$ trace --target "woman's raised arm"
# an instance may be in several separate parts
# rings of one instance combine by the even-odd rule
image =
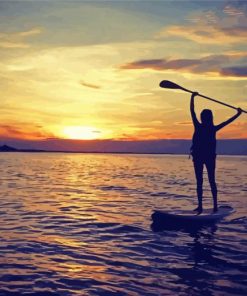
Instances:
[[[198,126],[200,124],[196,116],[194,105],[194,97],[199,94],[197,92],[193,92],[191,97],[190,106],[190,110],[192,119],[194,126]]]

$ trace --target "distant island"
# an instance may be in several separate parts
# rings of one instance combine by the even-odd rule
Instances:
[[[0,152],[47,152],[44,150],[28,149],[19,149],[6,145],[2,145],[4,146],[0,146]]]
[[[0,146],[0,152],[14,152],[19,151],[17,149],[6,145],[2,145],[4,146]]]

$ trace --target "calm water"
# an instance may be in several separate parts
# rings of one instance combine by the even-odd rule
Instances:
[[[122,155],[86,154],[56,154],[0,153],[1,173],[0,216],[0,295],[106,295],[151,295],[246,295],[247,283],[247,237],[246,233],[247,223],[246,213],[247,197],[247,157],[219,157],[217,170],[220,204],[230,204],[236,209],[235,213],[214,227],[209,227],[193,232],[163,230],[159,232],[152,231],[150,217],[155,208],[182,208],[189,209],[196,206],[195,184],[191,161],[184,156]],[[211,199],[208,184],[205,181],[205,207],[211,207]]]

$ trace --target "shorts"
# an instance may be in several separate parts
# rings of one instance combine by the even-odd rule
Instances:
[[[217,156],[216,154],[210,155],[205,155],[201,156],[194,154],[192,154],[192,158],[193,162],[206,164],[210,163],[214,163],[216,160],[216,156]]]

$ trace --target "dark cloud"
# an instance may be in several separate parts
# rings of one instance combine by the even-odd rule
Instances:
[[[233,35],[238,36],[246,37],[247,39],[247,35],[246,31],[247,27],[245,26],[236,26],[234,27],[222,28],[221,31],[225,34],[231,36]]]
[[[80,84],[83,86],[90,88],[96,89],[100,89],[101,87],[98,85],[93,84],[82,81],[80,81]]]
[[[186,68],[199,65],[201,62],[200,60],[196,59],[179,59],[175,60],[171,60],[166,62],[165,67],[168,67],[170,69],[177,69]]]
[[[174,124],[179,125],[192,125],[192,122],[190,121],[180,121],[182,122],[177,122]]]
[[[224,76],[228,76],[243,77],[247,77],[247,65],[243,66],[229,67],[223,68],[221,69],[220,74]]]
[[[244,56],[239,55],[235,55],[215,55],[207,56],[202,58],[194,59],[176,59],[170,60],[162,59],[158,59],[142,60],[136,61],[120,66],[120,69],[150,69],[160,71],[170,70],[174,70],[198,74],[218,74],[222,76],[226,76],[247,77],[247,66],[235,66],[227,67],[226,65],[232,64],[235,61],[240,62],[241,60],[243,61]]]

